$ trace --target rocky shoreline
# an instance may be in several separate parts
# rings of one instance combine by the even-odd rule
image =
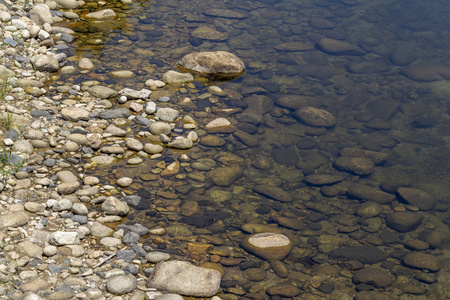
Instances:
[[[174,122],[179,116],[179,112],[171,108],[157,108],[156,103],[149,100],[152,91],[162,87],[167,83],[186,83],[194,81],[192,75],[171,71],[164,74],[163,80],[147,80],[148,89],[137,90],[123,89],[117,92],[94,81],[88,81],[78,85],[56,87],[57,93],[49,97],[47,83],[56,71],[66,74],[92,69],[94,64],[85,57],[78,62],[78,69],[72,66],[65,66],[67,57],[62,51],[75,39],[72,29],[51,25],[64,19],[78,19],[78,15],[68,10],[83,6],[84,1],[48,1],[44,3],[14,3],[7,0],[0,2],[1,38],[3,45],[0,52],[1,103],[3,140],[0,226],[2,243],[1,248],[0,297],[15,299],[183,299],[179,294],[161,294],[168,291],[190,296],[211,297],[219,291],[221,275],[219,271],[194,266],[186,262],[172,260],[170,255],[142,245],[139,238],[150,235],[159,236],[165,233],[165,228],[147,228],[141,225],[117,225],[129,211],[129,205],[138,205],[140,196],[113,197],[115,187],[99,184],[101,178],[83,175],[86,169],[109,165],[120,159],[126,159],[129,165],[138,165],[146,158],[160,158],[165,147],[188,150],[198,139],[196,121],[187,115],[181,120],[188,133],[186,138],[174,131]],[[149,127],[149,132],[143,132],[139,139],[130,137],[124,126],[131,123]],[[106,19],[116,16],[111,9],[86,14],[85,18]],[[218,119],[209,126],[210,130],[219,132],[233,125],[224,119]],[[172,164],[160,172],[162,176],[175,174],[180,165]],[[115,183],[123,189],[133,184],[130,177],[122,177]],[[111,109],[113,96],[120,105],[135,99],[127,108]],[[164,271],[154,270],[155,263],[168,261],[159,265]],[[222,93],[219,87],[211,87],[212,92]],[[151,283],[147,283],[146,275],[153,274]],[[179,160],[189,161],[188,155],[182,155]],[[160,104],[168,101],[169,97],[161,97]],[[147,119],[145,115],[154,115],[154,121]],[[158,286],[159,290],[147,286]],[[147,144],[141,141],[147,137]]]

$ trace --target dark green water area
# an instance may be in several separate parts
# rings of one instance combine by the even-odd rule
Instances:
[[[229,51],[242,59],[247,67],[244,75],[231,82],[210,82],[203,77],[183,86],[168,85],[153,92],[152,97],[159,107],[171,107],[193,117],[201,127],[218,116],[217,110],[232,109],[234,113],[227,117],[243,134],[215,134],[212,143],[201,143],[207,132],[199,130],[200,142],[184,152],[166,148],[159,159],[144,158],[143,164],[129,165],[125,157],[115,165],[90,169],[87,173],[101,177],[103,183],[113,185],[117,179],[125,176],[133,178],[133,184],[125,189],[116,188],[123,195],[139,195],[144,199],[123,222],[140,223],[150,228],[163,228],[168,232],[162,236],[151,235],[141,242],[182,259],[212,265],[223,272],[221,298],[226,299],[449,299],[450,295],[450,146],[450,7],[446,1],[268,0],[134,1],[129,5],[108,1],[101,7],[97,2],[87,2],[81,14],[106,8],[114,9],[118,18],[105,21],[67,21],[62,25],[77,31],[77,38],[69,50],[74,62],[83,57],[91,58],[96,68],[83,74],[60,74],[59,82],[78,84],[94,79],[118,91],[123,88],[142,89],[147,79],[159,79],[167,70],[177,70],[176,62],[186,54],[199,51]],[[259,232],[284,233],[291,241],[294,249],[281,261],[267,261],[244,251],[239,244],[247,235]],[[299,115],[303,107],[323,109],[335,116],[335,125],[323,127],[306,122]],[[233,181],[219,184],[210,175],[211,170],[239,166]],[[187,153],[191,161],[180,161],[180,170],[173,176],[161,176],[162,170],[182,156]],[[110,72],[127,69],[135,74],[132,78],[115,78]],[[149,129],[135,124],[127,129],[135,136]],[[220,96],[208,92],[210,85],[218,85],[225,93]],[[276,187],[271,194],[258,192],[261,186]],[[162,96],[171,97],[169,102],[156,102]],[[280,189],[291,196],[286,200]]]

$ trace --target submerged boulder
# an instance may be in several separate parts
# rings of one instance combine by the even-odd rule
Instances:
[[[243,61],[234,54],[224,51],[217,51],[213,52],[198,52],[185,55],[178,63],[179,69],[196,72],[209,77],[219,78],[237,78],[244,72],[245,68]]]

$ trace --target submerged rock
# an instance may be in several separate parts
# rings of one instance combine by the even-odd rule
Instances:
[[[241,247],[247,251],[263,258],[270,261],[277,260],[281,260],[289,254],[292,249],[293,245],[289,238],[282,234],[274,233],[269,233],[257,233],[243,239],[241,243]]]
[[[244,72],[245,68],[243,61],[234,54],[224,51],[218,51],[214,52],[198,52],[185,55],[178,63],[179,67],[183,69],[200,73],[215,77],[215,76],[222,77],[239,77]]]
[[[361,48],[342,41],[337,40],[329,38],[324,38],[318,42],[317,47],[324,52],[329,54],[338,55],[353,55],[360,56],[366,54],[366,51],[365,51]]]

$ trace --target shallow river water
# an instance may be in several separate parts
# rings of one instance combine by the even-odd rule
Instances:
[[[198,77],[194,83],[178,86],[169,85],[154,92],[151,97],[161,107],[168,106],[194,118],[201,127],[220,115],[220,109],[231,108],[235,114],[227,116],[241,134],[210,134],[198,129],[200,140],[191,150],[179,151],[167,148],[160,159],[148,159],[138,166],[127,164],[127,157],[112,166],[87,170],[88,174],[98,175],[109,185],[124,176],[133,177],[133,185],[119,191],[124,195],[136,194],[144,198],[124,222],[138,222],[150,228],[165,227],[168,235],[145,237],[144,243],[187,260],[212,264],[224,272],[221,296],[225,299],[354,299],[431,299],[449,299],[450,261],[450,174],[450,115],[450,30],[449,7],[445,1],[269,0],[189,1],[162,0],[158,1],[135,1],[131,4],[87,2],[80,14],[111,7],[119,17],[108,21],[67,21],[62,25],[76,30],[77,38],[69,50],[74,63],[83,56],[94,61],[95,69],[80,75],[60,75],[56,83],[75,83],[97,80],[117,91],[125,87],[141,89],[147,79],[159,79],[167,70],[176,70],[176,62],[184,55],[192,52],[225,50],[234,53],[244,61],[247,69],[243,76],[231,82],[214,82]],[[290,254],[280,262],[269,262],[248,253],[240,247],[240,241],[250,233],[269,232],[284,233],[294,245]],[[300,121],[298,109],[312,107],[326,110],[336,118],[334,126],[310,126]],[[211,177],[210,170],[237,165],[239,170],[231,182],[219,185]],[[180,161],[180,171],[168,177],[161,173],[168,165],[180,159],[180,154],[188,154],[190,162]],[[258,192],[260,186],[276,186],[291,196],[288,200],[281,196]],[[133,136],[148,131],[147,127],[134,124],[127,129]],[[130,78],[117,78],[110,72],[129,69],[135,75]],[[226,92],[217,96],[207,90],[209,85],[217,85]],[[333,41],[343,41],[349,48],[345,51],[335,51]],[[180,121],[175,127],[181,135],[185,132]],[[169,102],[157,102],[161,96],[171,97]],[[412,263],[407,256],[417,255]]]

